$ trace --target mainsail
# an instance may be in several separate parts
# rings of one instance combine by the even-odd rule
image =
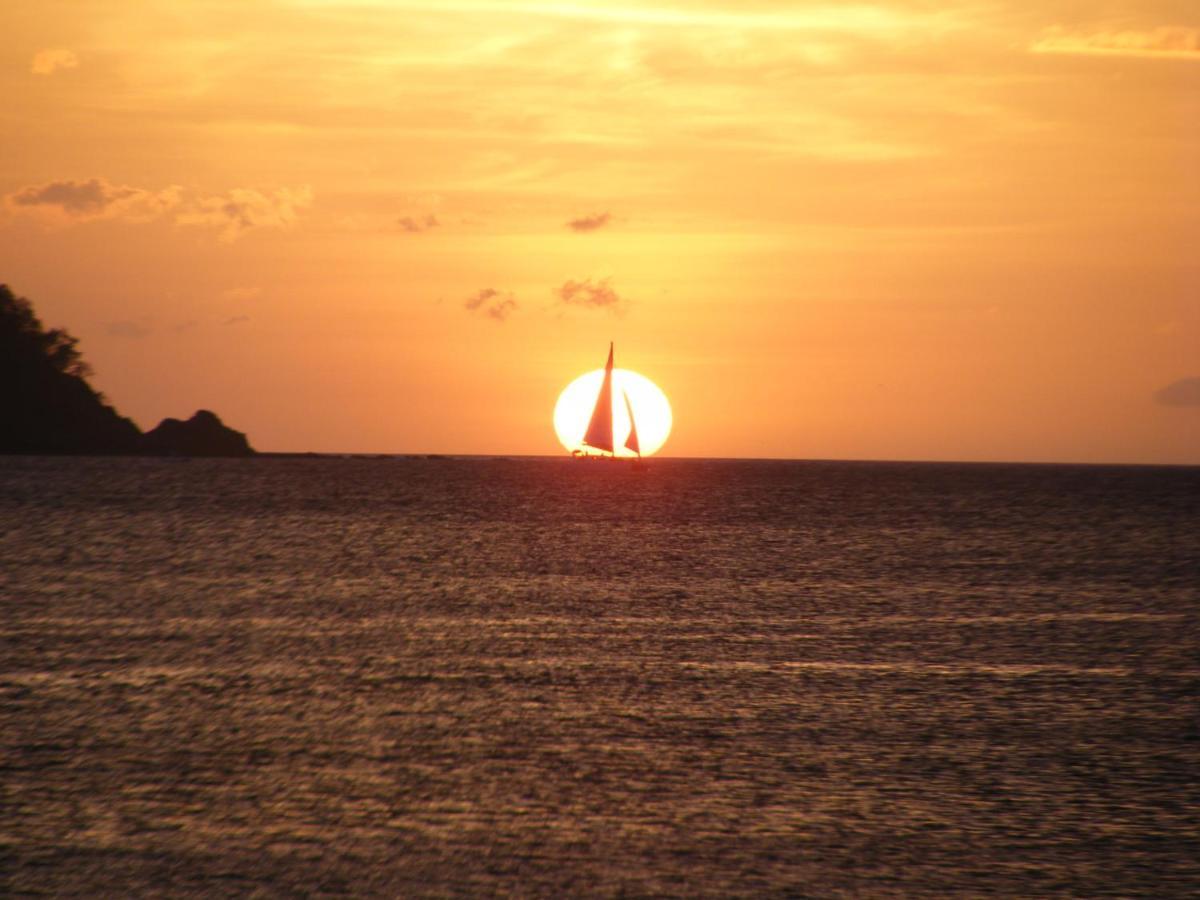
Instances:
[[[641,457],[640,445],[635,422],[632,405],[627,392],[622,390],[623,395],[630,422],[630,431],[624,446],[629,449],[637,453],[639,458]]]
[[[602,385],[586,432],[583,439],[583,443],[595,448],[612,453],[614,449],[612,414],[612,390],[613,346],[611,342]]]

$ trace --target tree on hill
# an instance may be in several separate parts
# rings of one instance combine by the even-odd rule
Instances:
[[[62,453],[105,454],[138,452],[141,432],[133,422],[119,415],[86,381],[92,371],[79,353],[77,339],[62,329],[45,329],[28,300],[15,295],[7,285],[0,285],[0,453],[57,454]]]

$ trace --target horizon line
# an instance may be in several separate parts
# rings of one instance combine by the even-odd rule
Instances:
[[[786,457],[770,456],[676,456],[657,454],[645,458],[646,462],[660,461],[697,462],[787,462],[810,463],[966,465],[994,466],[999,465],[1120,467],[1200,468],[1200,462],[1149,462],[1046,460],[887,458]],[[510,453],[468,453],[425,451],[255,451],[257,457],[360,458],[498,460],[553,460],[574,461],[568,454]],[[619,461],[634,457],[618,457]]]

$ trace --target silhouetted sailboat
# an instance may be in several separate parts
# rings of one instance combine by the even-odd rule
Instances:
[[[612,341],[610,348],[601,387],[585,434],[582,440],[582,444],[610,454],[609,458],[616,458],[613,430],[613,373],[614,353]],[[638,461],[635,465],[641,465],[641,451],[631,402],[627,393],[622,389],[622,393],[630,421],[630,430],[623,446],[637,453]]]

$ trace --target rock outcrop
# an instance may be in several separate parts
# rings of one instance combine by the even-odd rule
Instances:
[[[164,419],[158,426],[143,435],[141,441],[142,451],[151,455],[192,456],[247,456],[255,454],[245,435],[224,425],[216,414],[207,410],[199,410],[187,421],[171,418]]]

